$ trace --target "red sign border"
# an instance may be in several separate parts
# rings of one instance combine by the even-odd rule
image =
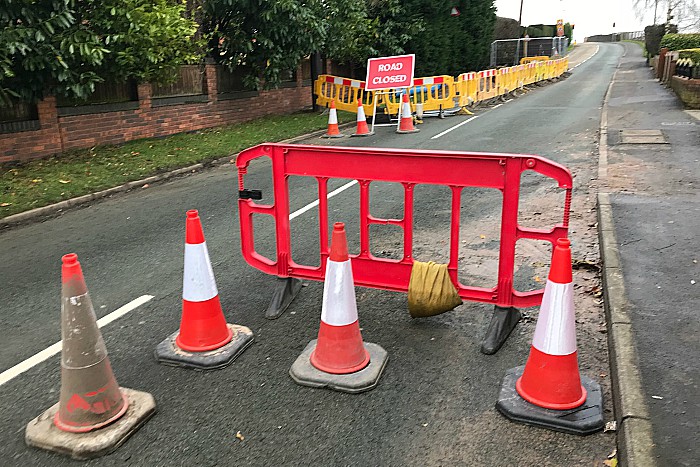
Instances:
[[[365,82],[365,90],[370,91],[377,91],[391,89],[395,89],[395,86],[379,87],[374,87],[371,85],[369,73],[370,73],[370,62],[378,60],[383,60],[395,58],[412,57],[411,65],[410,84],[405,88],[413,86],[413,81],[415,77],[415,54],[406,54],[402,55],[369,58],[367,62],[367,72]],[[378,86],[384,86],[383,84]]]

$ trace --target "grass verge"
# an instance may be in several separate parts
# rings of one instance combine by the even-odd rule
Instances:
[[[327,127],[328,116],[315,112],[303,112],[290,115],[272,116],[240,124],[175,135],[161,138],[136,140],[117,146],[99,146],[89,149],[71,151],[45,159],[16,164],[5,164],[0,169],[0,218],[116,186],[167,171],[236,154],[242,150],[263,142],[276,142]],[[354,114],[338,111],[339,122],[355,120]]]

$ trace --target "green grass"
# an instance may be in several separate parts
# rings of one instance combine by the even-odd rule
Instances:
[[[646,45],[644,41],[632,40],[625,40],[622,42],[626,42],[638,44],[642,49],[643,55],[645,57],[647,56],[646,51]]]
[[[15,165],[5,164],[0,169],[0,218],[123,184],[170,170],[233,155],[247,148],[263,142],[275,142],[327,127],[328,116],[314,112],[304,112],[288,115],[267,117],[241,124],[175,135],[163,138],[137,140],[117,146],[100,146],[89,149],[72,151],[45,159]],[[355,120],[354,114],[338,111],[340,123]]]

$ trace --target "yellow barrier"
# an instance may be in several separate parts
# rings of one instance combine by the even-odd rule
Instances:
[[[528,85],[558,77],[568,71],[568,57],[552,60],[545,57],[526,57],[516,66],[460,74],[456,80],[448,75],[419,78],[415,78],[412,86],[408,89],[409,99],[413,109],[418,104],[423,104],[423,111],[440,111],[453,109],[456,105],[463,107],[504,95]],[[329,75],[320,75],[314,84],[317,105],[328,107],[331,100],[335,100],[336,108],[350,112],[357,113],[357,100],[361,100],[367,116],[373,116],[375,93],[364,89],[365,85],[364,81],[355,80]],[[377,94],[377,107],[384,107],[383,112],[393,115],[398,114],[403,89],[391,89]]]
[[[549,60],[549,56],[536,56],[532,57],[524,57],[520,60],[520,64],[526,64],[532,62],[542,61],[546,61]]]
[[[413,86],[408,89],[409,100],[413,109],[416,104],[423,104],[423,112],[436,111],[442,111],[452,109],[455,105],[455,100],[457,93],[453,77],[445,75],[429,77],[417,78],[413,79]],[[392,89],[381,95],[381,100],[386,106],[387,112],[391,115],[397,114],[399,106],[401,102],[401,96],[404,91],[400,89]]]
[[[459,105],[462,107],[468,106],[477,102],[478,102],[477,89],[478,91],[478,81],[476,72],[469,72],[460,74],[455,85],[459,96]]]
[[[321,106],[328,107],[331,100],[335,100],[336,109],[357,113],[357,103],[358,99],[362,101],[365,112],[365,114],[369,116],[373,115],[374,103],[374,92],[364,90],[365,85],[364,81],[354,80],[328,75],[320,75],[315,83],[316,103]]]

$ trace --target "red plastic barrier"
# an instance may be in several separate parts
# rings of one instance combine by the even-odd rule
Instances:
[[[360,254],[351,256],[355,285],[403,292],[407,292],[413,261],[413,192],[416,184],[446,185],[452,192],[450,254],[447,270],[462,299],[494,304],[498,307],[531,307],[541,304],[543,289],[521,293],[513,288],[513,280],[516,240],[521,239],[545,240],[555,244],[558,238],[567,238],[572,184],[572,176],[566,168],[539,156],[438,151],[311,146],[302,145],[264,144],[240,152],[236,162],[239,172],[239,210],[243,256],[250,265],[266,273],[285,278],[289,277],[323,281],[326,259],[329,255],[327,182],[329,178],[358,179],[360,190]],[[495,188],[502,192],[502,210],[498,278],[496,288],[463,286],[458,280],[459,234],[461,191],[465,187]],[[320,254],[321,260],[319,267],[296,264],[292,259],[289,218],[288,176],[312,176],[318,181]],[[519,226],[517,222],[521,173],[530,169],[555,180],[566,191],[563,222],[547,229],[532,229]],[[373,181],[402,183],[404,190],[404,219],[378,219],[369,214],[369,188]],[[253,202],[254,192],[244,188],[244,179],[249,162],[260,157],[271,158],[274,189],[274,205],[263,205]],[[369,227],[373,224],[396,225],[403,230],[404,250],[402,259],[377,258],[370,253]],[[275,217],[277,257],[272,260],[256,252],[254,246],[253,217],[256,213]]]

